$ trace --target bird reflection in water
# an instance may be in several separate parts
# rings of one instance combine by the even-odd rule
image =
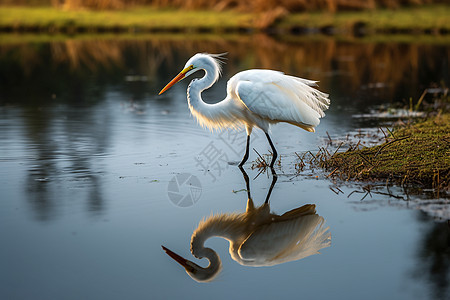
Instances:
[[[277,179],[276,175],[273,171],[273,179],[263,206],[255,207],[251,196],[248,176],[241,167],[246,183],[248,198],[246,213],[225,213],[211,216],[201,221],[191,238],[191,253],[198,259],[205,258],[209,260],[209,265],[204,268],[191,261],[184,258],[163,246],[164,251],[172,258],[184,267],[189,276],[198,282],[212,281],[221,269],[221,260],[217,253],[204,245],[205,241],[212,237],[221,237],[227,239],[230,243],[229,251],[232,258],[242,265],[255,267],[260,266],[271,266],[301,259],[314,254],[318,254],[320,249],[329,247],[331,243],[331,234],[325,224],[324,218],[316,214],[315,204],[307,204],[289,211],[281,215],[270,213],[269,198]]]

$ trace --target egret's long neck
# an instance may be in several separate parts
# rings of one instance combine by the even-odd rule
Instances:
[[[219,73],[216,67],[212,65],[204,65],[205,76],[199,79],[192,80],[187,89],[187,99],[189,108],[192,114],[197,120],[199,124],[210,129],[218,129],[231,126],[237,126],[232,122],[236,119],[232,116],[234,112],[232,108],[226,105],[231,104],[228,98],[218,103],[212,104],[205,103],[202,99],[201,92],[211,87],[219,78]]]
[[[194,232],[191,238],[191,251],[194,256],[198,258],[206,258],[211,262],[207,268],[202,268],[204,273],[210,273],[212,276],[220,270],[221,264],[221,260],[215,251],[203,245],[209,237],[221,237],[231,241],[236,239],[239,234],[241,216],[237,214],[235,215],[229,214],[220,215],[211,217],[206,220],[201,222],[198,227]]]
[[[197,256],[199,250],[204,248],[204,244],[206,240],[212,237],[221,237],[226,239],[230,241],[234,241],[240,235],[240,231],[244,218],[242,214],[221,214],[212,216],[201,222],[197,228],[192,235],[191,240],[191,251],[194,256]]]

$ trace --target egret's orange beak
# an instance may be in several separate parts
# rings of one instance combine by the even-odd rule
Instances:
[[[163,246],[162,247],[162,248],[167,254],[181,265],[186,269],[190,269],[191,267],[188,265],[187,264],[188,260],[180,256],[169,249]]]
[[[163,93],[175,84],[184,78],[186,73],[191,69],[189,68],[185,68],[162,89],[159,93],[160,96]]]

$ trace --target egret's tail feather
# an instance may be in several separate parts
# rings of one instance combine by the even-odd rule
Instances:
[[[315,131],[315,127],[313,125],[309,125],[301,123],[292,122],[288,122],[288,123],[299,127],[309,132],[310,132],[314,133]]]

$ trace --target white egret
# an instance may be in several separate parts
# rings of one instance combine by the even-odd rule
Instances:
[[[163,250],[172,258],[184,267],[189,276],[198,281],[212,281],[221,269],[221,261],[219,255],[212,249],[204,246],[205,241],[211,237],[221,237],[227,239],[230,243],[229,252],[232,258],[242,265],[255,267],[262,266],[271,266],[304,258],[319,253],[320,249],[330,246],[331,242],[331,234],[325,224],[324,218],[316,214],[315,204],[308,204],[289,211],[281,215],[277,215],[270,212],[269,197],[276,180],[275,175],[264,204],[259,207],[255,207],[250,193],[247,174],[243,171],[247,183],[248,199],[246,213],[228,213],[215,215],[201,221],[191,238],[191,252],[197,259],[205,258],[209,259],[209,265],[204,268],[191,261],[184,258],[163,246]]]
[[[241,72],[232,77],[227,84],[227,95],[225,99],[215,104],[206,104],[201,97],[201,92],[211,87],[218,79],[221,73],[221,66],[220,55],[198,53],[188,60],[183,70],[158,93],[163,93],[176,83],[200,70],[206,71],[204,77],[192,80],[187,90],[188,105],[191,112],[201,125],[211,129],[219,129],[229,127],[234,128],[245,126],[247,134],[246,152],[239,165],[240,167],[247,161],[249,154],[250,137],[253,127],[258,127],[264,131],[272,150],[273,154],[270,166],[273,167],[277,156],[277,152],[268,133],[270,125],[280,122],[290,123],[310,132],[314,132],[316,127],[320,122],[320,118],[324,116],[323,111],[329,107],[330,102],[327,94],[315,89],[316,81],[309,80],[287,75],[281,72],[271,70],[255,69]]]

